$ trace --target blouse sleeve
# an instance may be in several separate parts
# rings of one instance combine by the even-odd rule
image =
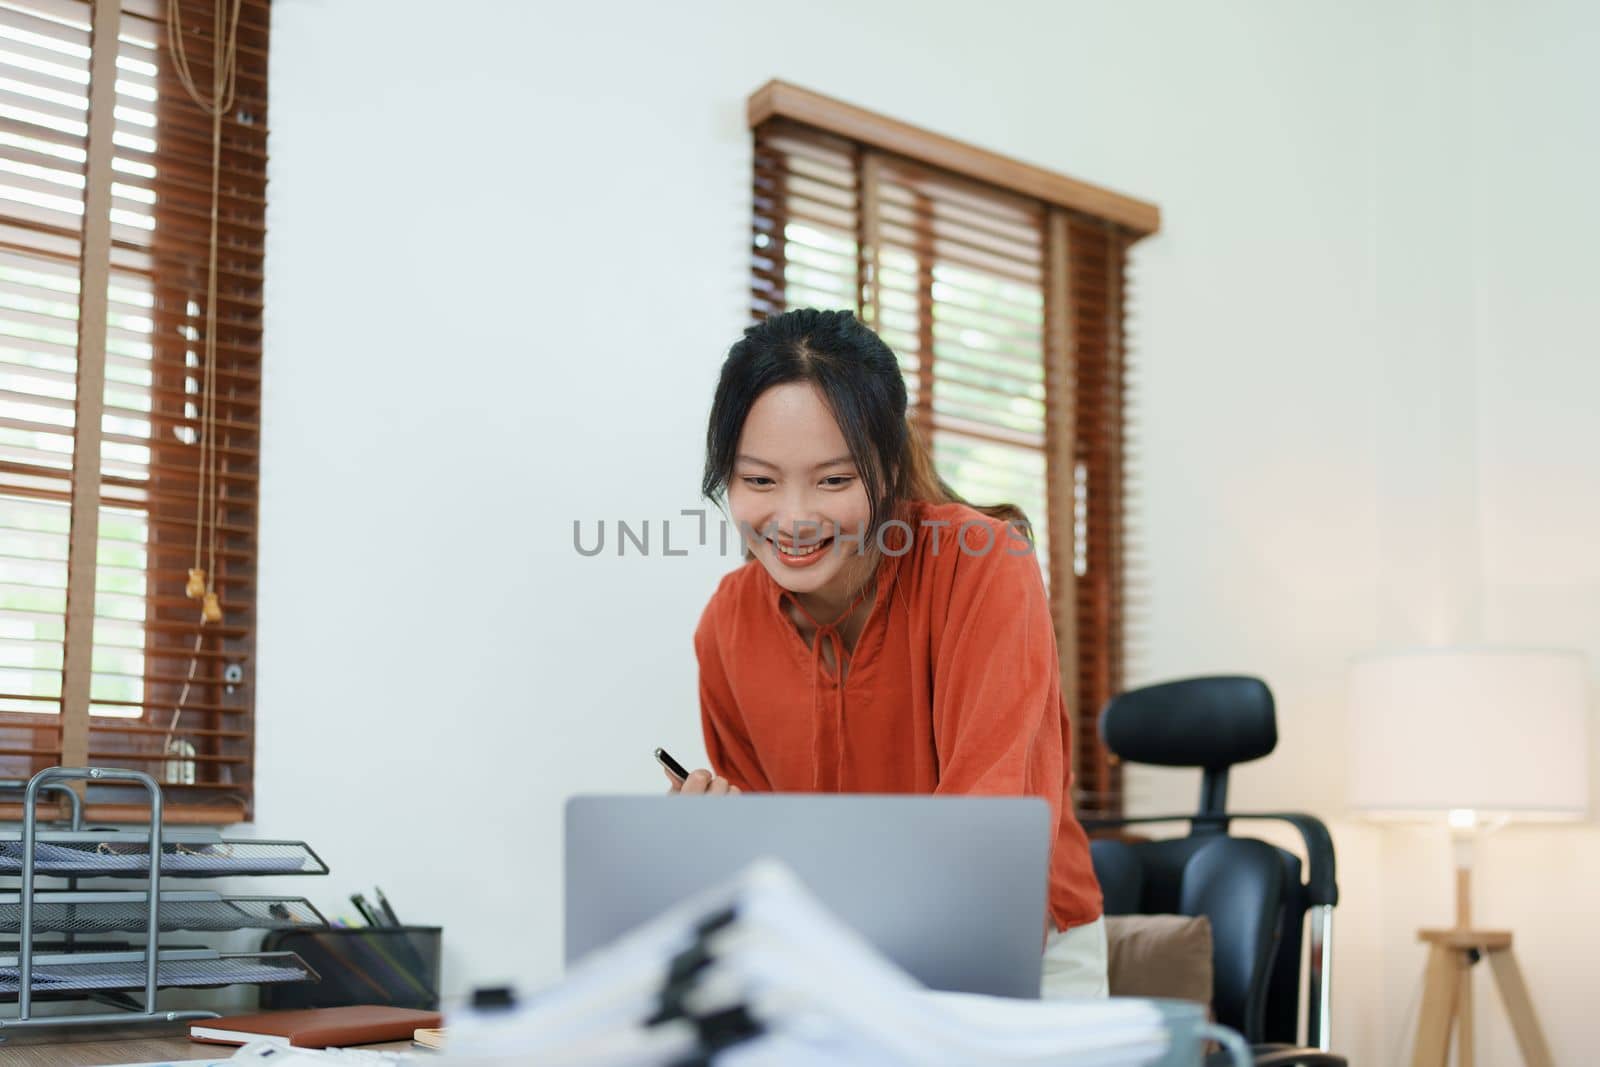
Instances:
[[[708,612],[696,629],[694,643],[699,669],[699,692],[702,726],[706,751],[713,771],[744,791],[771,791],[770,786],[752,747],[723,665]]]
[[[1042,795],[1058,817],[1064,791],[1068,737],[1056,641],[1036,553],[1023,552],[1002,526],[989,552],[964,551],[946,563],[953,571],[946,616],[936,649],[933,694],[934,737],[939,770],[938,794]]]

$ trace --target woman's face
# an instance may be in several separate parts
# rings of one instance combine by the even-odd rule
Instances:
[[[844,437],[818,389],[809,383],[799,382],[771,387],[756,400],[743,425],[728,491],[729,509],[749,549],[780,585],[791,592],[837,598],[848,596],[859,568],[870,515],[869,498]]]

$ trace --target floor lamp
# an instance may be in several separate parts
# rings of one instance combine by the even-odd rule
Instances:
[[[1481,929],[1472,924],[1470,888],[1473,846],[1480,830],[1513,821],[1582,820],[1588,807],[1588,675],[1582,655],[1572,652],[1484,647],[1433,649],[1366,657],[1353,663],[1350,676],[1351,804],[1373,817],[1429,820],[1449,826],[1454,845],[1456,918],[1453,928],[1419,930],[1419,939],[1430,946],[1411,1067],[1445,1067],[1454,1030],[1458,1067],[1474,1067],[1471,967],[1487,959],[1526,1067],[1551,1067],[1551,1056],[1513,951],[1511,931]]]

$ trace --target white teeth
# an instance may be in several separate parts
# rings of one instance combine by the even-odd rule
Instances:
[[[812,555],[823,548],[824,544],[819,544],[791,549],[776,542],[772,542],[779,553],[792,558],[801,558]]]

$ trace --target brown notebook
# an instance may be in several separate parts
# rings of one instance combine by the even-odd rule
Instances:
[[[384,1006],[349,1006],[264,1013],[207,1020],[190,1024],[190,1041],[217,1044],[241,1045],[265,1037],[285,1039],[292,1047],[321,1048],[409,1040],[416,1029],[439,1027],[443,1021],[440,1013]]]

